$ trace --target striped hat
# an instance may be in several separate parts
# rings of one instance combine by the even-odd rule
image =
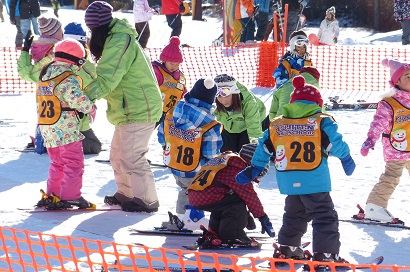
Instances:
[[[38,20],[39,27],[39,31],[41,35],[52,36],[60,29],[61,29],[61,24],[58,20],[54,18],[50,18],[40,17]]]
[[[112,15],[113,7],[108,3],[104,1],[96,1],[92,3],[91,3],[86,10],[85,15],[85,23],[87,27],[91,29],[94,28],[110,23],[113,19]]]
[[[257,144],[244,144],[238,154],[250,164],[254,155],[255,151],[257,147]],[[264,169],[258,176],[260,178],[261,178],[267,174],[270,168],[270,163],[267,163],[267,164]]]

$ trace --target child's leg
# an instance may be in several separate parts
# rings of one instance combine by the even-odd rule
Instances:
[[[61,147],[61,158],[64,165],[64,175],[61,186],[61,194],[60,196],[61,200],[75,200],[81,197],[82,179],[83,174],[84,170],[84,155],[82,149],[82,145],[81,141],[68,144]]]
[[[61,190],[61,185],[63,178],[64,174],[63,173],[63,168],[64,166],[61,157],[61,147],[56,147],[54,148],[47,148],[48,154],[50,158],[51,161],[49,171],[47,182],[47,186],[46,193],[50,196],[52,192],[53,193],[57,195],[60,196]]]
[[[386,162],[385,171],[380,177],[378,182],[373,188],[369,195],[366,203],[371,203],[382,207],[387,209],[388,202],[396,187],[399,183],[403,170],[407,162],[405,161],[392,161],[390,162]]]
[[[176,206],[176,213],[179,214],[184,214],[185,212],[185,206],[189,204],[188,197],[187,193],[186,192],[187,188],[191,182],[192,180],[192,178],[187,178],[179,177],[174,175],[175,179],[176,179],[176,183],[180,188],[178,195]]]
[[[301,200],[305,205],[307,214],[312,218],[313,236],[313,244],[312,246],[313,252],[328,253],[339,254],[340,242],[339,240],[340,236],[338,226],[338,216],[329,193],[315,193],[317,194],[302,195]]]
[[[285,203],[283,219],[282,226],[279,232],[278,237],[278,243],[282,245],[295,246],[300,246],[302,237],[306,232],[309,219],[306,213],[305,206],[301,199],[301,196],[297,195],[290,195],[285,198]]]

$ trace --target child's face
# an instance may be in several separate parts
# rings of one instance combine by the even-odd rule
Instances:
[[[179,67],[180,63],[176,62],[166,62],[164,63],[166,68],[171,72],[173,72],[179,70]]]
[[[295,45],[295,49],[297,52],[299,57],[303,57],[306,52],[306,46],[299,46]]]
[[[397,82],[396,84],[401,90],[405,91],[410,92],[410,70],[406,70]]]
[[[333,20],[333,14],[329,12],[327,13],[326,14],[326,18],[329,20]]]
[[[226,108],[230,107],[232,104],[232,94],[224,97],[222,96],[218,96],[217,99],[222,105]]]

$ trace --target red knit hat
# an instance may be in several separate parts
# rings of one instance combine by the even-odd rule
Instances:
[[[397,61],[399,60],[386,59],[388,58],[381,60],[381,64],[386,67],[389,67],[390,69],[390,75],[391,79],[389,82],[390,86],[393,87],[395,86],[397,82],[403,74],[405,71],[410,69],[410,64]]]
[[[312,75],[318,82],[320,78],[320,74],[319,72],[315,67],[309,66],[305,66],[300,70],[300,74],[301,73],[305,72],[310,74],[311,75]]]
[[[55,54],[54,61],[60,61],[80,66],[84,63],[85,53],[84,46],[79,42],[78,41],[71,38],[67,38],[67,39],[61,41],[56,44],[54,50]]]
[[[323,101],[321,95],[319,91],[316,87],[312,85],[306,84],[305,79],[301,76],[295,76],[293,79],[292,83],[294,87],[294,91],[291,93],[291,97],[290,102],[291,103],[297,100],[304,100],[311,101],[317,103],[321,108],[323,105]]]
[[[160,55],[160,60],[163,61],[181,63],[183,62],[183,58],[182,53],[179,46],[180,42],[179,37],[175,36],[172,36],[170,40],[168,45],[163,49]]]

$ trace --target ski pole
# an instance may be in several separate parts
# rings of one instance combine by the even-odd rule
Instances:
[[[247,26],[254,18],[257,14],[259,9],[259,5],[254,7],[254,11],[249,19],[246,24],[242,27],[241,31],[236,34],[232,40],[233,43],[235,43],[238,38],[239,37],[241,36],[244,30]]]
[[[144,25],[144,26],[141,32],[138,37],[137,41],[139,42],[140,39],[148,23],[148,20]]]

